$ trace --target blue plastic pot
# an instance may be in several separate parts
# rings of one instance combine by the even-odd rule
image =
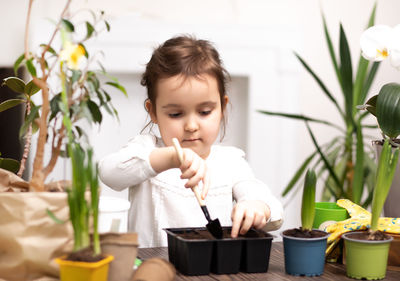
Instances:
[[[299,276],[318,276],[322,274],[324,270],[325,260],[325,252],[327,245],[328,232],[325,237],[313,238],[298,238],[285,235],[285,231],[281,233],[283,239],[285,266],[285,270],[287,274]]]

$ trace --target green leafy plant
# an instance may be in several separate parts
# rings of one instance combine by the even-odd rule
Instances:
[[[374,190],[372,205],[371,220],[371,224],[370,228],[372,232],[378,231],[378,221],[384,204],[390,189],[394,175],[397,166],[399,154],[399,150],[398,146],[392,153],[392,148],[387,138],[384,142],[381,154],[380,154],[377,173],[376,184]]]
[[[339,49],[339,55],[337,59],[324,16],[322,16],[325,36],[331,59],[344,99],[344,103],[341,107],[338,102],[322,81],[301,56],[295,54],[302,65],[315,80],[321,89],[323,94],[329,99],[337,110],[343,121],[343,126],[339,126],[331,122],[324,120],[300,114],[293,114],[259,110],[263,114],[278,116],[304,121],[315,148],[315,151],[306,158],[295,173],[283,191],[282,196],[286,196],[296,185],[300,185],[300,180],[305,171],[311,167],[316,171],[318,178],[325,178],[321,201],[336,200],[340,198],[347,198],[358,204],[367,206],[371,203],[376,169],[376,165],[373,160],[374,155],[372,148],[366,149],[364,145],[365,140],[363,130],[367,128],[376,128],[376,126],[365,124],[366,114],[357,111],[355,105],[364,103],[379,66],[378,61],[369,66],[369,61],[360,56],[356,73],[354,78],[350,50],[343,26],[340,24]],[[340,132],[327,143],[319,144],[308,124],[312,122],[326,125]],[[374,23],[376,6],[374,6],[367,25],[371,27]],[[361,202],[365,187],[369,196]]]
[[[312,170],[308,170],[306,173],[303,191],[302,201],[301,214],[302,230],[311,231],[313,225],[315,214],[315,201],[316,179],[316,173]]]
[[[111,95],[106,87],[112,87],[127,94],[123,86],[119,84],[117,79],[110,77],[98,59],[99,53],[90,54],[85,46],[86,42],[104,30],[109,31],[111,27],[104,18],[104,12],[96,13],[89,11],[91,20],[85,20],[75,23],[77,14],[70,11],[71,0],[68,0],[47,42],[30,51],[28,43],[28,30],[33,0],[29,0],[29,3],[25,34],[25,52],[15,61],[14,68],[16,74],[19,68],[24,66],[32,79],[26,82],[16,77],[11,77],[4,79],[3,84],[17,93],[15,99],[8,100],[0,104],[0,112],[22,103],[26,106],[25,120],[20,130],[20,136],[25,138],[25,147],[18,174],[22,175],[29,152],[32,134],[37,133],[38,137],[36,153],[33,159],[32,175],[29,186],[31,190],[43,191],[46,178],[53,169],[59,156],[67,156],[66,150],[67,142],[66,125],[70,126],[72,137],[83,143],[85,135],[79,124],[84,118],[90,124],[101,124],[103,117],[102,109],[112,116],[118,117],[117,110],[113,107]],[[40,103],[34,103],[34,97],[37,93],[41,95]],[[49,153],[50,159],[47,163],[43,163],[45,153]],[[45,143],[51,144],[50,152],[45,149]],[[56,43],[55,37],[60,37],[61,45]],[[97,63],[96,70],[91,69],[93,63]],[[78,31],[83,24],[84,33]],[[105,83],[101,82],[101,77],[107,79]],[[87,9],[81,12],[88,13]],[[67,116],[69,121],[64,121]]]
[[[383,85],[378,94],[370,98],[365,105],[357,106],[358,109],[364,109],[375,116],[383,138],[383,145],[381,153],[379,156],[376,183],[373,196],[371,222],[371,238],[378,229],[378,221],[384,204],[390,190],[398,162],[400,142],[398,138],[400,134],[400,84],[396,83],[388,83]],[[390,57],[393,67],[400,68],[400,61],[397,55],[400,51],[400,42],[398,38],[400,34],[400,25],[394,28],[388,26],[381,25],[377,26],[373,26],[364,31],[361,37],[361,45],[362,55],[367,59],[373,61],[381,61]]]

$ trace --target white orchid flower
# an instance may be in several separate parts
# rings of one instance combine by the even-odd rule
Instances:
[[[400,24],[393,28],[385,25],[376,25],[371,27],[364,31],[361,37],[360,42],[363,57],[368,60],[377,61],[381,61],[385,59],[390,58],[391,63],[393,67],[400,68]]]

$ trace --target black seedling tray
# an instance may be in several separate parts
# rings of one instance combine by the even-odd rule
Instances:
[[[177,270],[186,275],[205,275],[210,273],[223,274],[234,274],[240,271],[252,273],[268,271],[271,244],[273,237],[269,234],[259,230],[252,229],[245,235],[234,239],[230,237],[231,227],[223,227],[224,233],[224,237],[230,238],[216,239],[209,234],[206,228],[173,228],[163,229],[167,232],[168,238],[168,246],[169,260],[175,266]]]

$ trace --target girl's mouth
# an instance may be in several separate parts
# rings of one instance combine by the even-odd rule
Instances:
[[[194,142],[202,140],[198,138],[193,138],[191,139],[184,139],[183,142]]]

